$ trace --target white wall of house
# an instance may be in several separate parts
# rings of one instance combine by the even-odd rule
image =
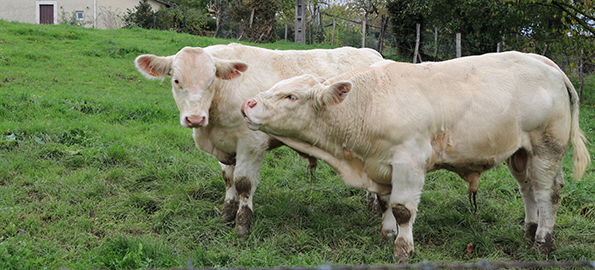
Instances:
[[[77,16],[82,26],[103,29],[116,29],[122,26],[120,16],[126,14],[127,9],[132,9],[139,4],[140,0],[0,0],[0,19],[8,21],[15,21],[34,24],[40,24],[40,13],[48,6],[53,6],[53,24],[60,24],[64,19],[68,20],[73,16]],[[148,0],[154,10],[158,10],[164,5],[154,0]]]

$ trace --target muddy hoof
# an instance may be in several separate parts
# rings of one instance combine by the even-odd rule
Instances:
[[[400,264],[403,264],[408,263],[409,259],[413,257],[413,244],[409,242],[402,238],[397,238],[395,246],[394,256],[398,259]]]
[[[239,201],[226,201],[223,208],[222,215],[223,221],[227,223],[234,221],[236,219],[236,215],[239,207]]]

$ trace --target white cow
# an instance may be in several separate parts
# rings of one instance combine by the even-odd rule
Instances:
[[[392,225],[385,219],[382,230],[398,230],[395,246],[395,256],[406,261],[413,251],[412,229],[426,173],[440,168],[455,172],[471,183],[476,183],[481,173],[503,162],[507,163],[511,174],[518,182],[525,206],[525,237],[543,252],[547,253],[554,249],[553,234],[560,190],[564,185],[561,160],[571,140],[574,148],[574,177],[580,178],[590,162],[589,152],[585,146],[586,139],[579,126],[579,101],[575,90],[570,81],[551,60],[541,56],[516,52],[506,52],[417,65],[387,61],[340,75],[326,81],[311,75],[305,75],[279,82],[272,88],[243,103],[242,112],[249,127],[272,135],[291,147],[325,161],[338,171],[343,181],[349,186],[363,188],[388,197],[394,220]]]
[[[316,76],[334,76],[357,68],[364,67],[383,60],[379,53],[371,49],[358,49],[347,47],[329,50],[320,49],[299,51],[295,50],[271,50],[237,44],[209,46],[205,48],[193,47],[185,47],[175,55],[160,57],[148,54],[138,56],[135,61],[137,69],[148,78],[153,79],[171,77],[172,91],[180,113],[180,124],[185,127],[193,128],[193,138],[198,148],[213,155],[219,160],[227,189],[223,211],[223,219],[227,222],[236,220],[236,228],[241,234],[249,233],[253,215],[253,206],[252,197],[257,186],[260,171],[266,152],[283,144],[263,133],[250,131],[246,126],[240,111],[240,106],[245,99],[269,88],[281,80],[304,74],[312,74]],[[316,159],[310,158],[310,166],[315,166]]]

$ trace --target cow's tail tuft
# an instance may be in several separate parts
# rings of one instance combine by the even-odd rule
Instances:
[[[583,175],[591,161],[590,153],[585,144],[589,143],[579,125],[579,98],[577,93],[574,87],[566,75],[564,74],[565,83],[569,94],[572,107],[571,134],[571,141],[574,150],[573,154],[574,172],[573,171],[575,179],[580,179]]]

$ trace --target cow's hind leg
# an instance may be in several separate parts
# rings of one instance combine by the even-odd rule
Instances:
[[[555,250],[554,239],[554,230],[556,219],[556,213],[558,209],[561,189],[564,185],[563,175],[560,164],[548,164],[548,161],[542,162],[539,158],[534,158],[532,167],[534,178],[537,180],[535,186],[535,197],[537,204],[539,219],[537,229],[535,233],[535,238],[534,247],[540,250],[542,253],[547,254]],[[558,165],[556,170],[551,169],[556,165]]]
[[[227,165],[220,163],[222,170],[222,176],[225,182],[226,189],[226,193],[223,210],[222,217],[225,222],[233,222],[236,218],[236,214],[238,210],[239,206],[239,197],[236,190],[235,186],[234,175],[234,165]]]
[[[388,205],[388,198],[383,202],[381,200],[380,196],[372,192],[366,190],[367,207],[371,214],[375,216],[381,215],[385,215],[384,214],[387,209]],[[384,203],[386,205],[381,205],[381,203]]]
[[[552,146],[553,142],[548,140],[548,144],[534,146],[535,152],[532,157],[523,149],[516,152],[507,162],[511,172],[519,184],[525,205],[525,237],[527,240],[534,241],[534,247],[538,249],[545,254],[555,250],[554,241],[554,229],[560,196],[560,191],[564,184],[563,174],[561,170],[562,158],[566,148],[562,143],[556,147]]]
[[[535,195],[535,190],[531,181],[529,162],[530,162],[530,157],[525,149],[519,149],[516,153],[511,156],[506,162],[509,168],[510,173],[516,180],[523,198],[525,214],[525,220],[524,218],[525,228],[524,239],[532,244],[535,239],[535,234],[538,224],[538,210]]]
[[[531,159],[530,166],[531,179],[533,183],[535,198],[537,205],[539,218],[535,238],[534,247],[540,250],[543,254],[547,254],[555,249],[554,242],[554,228],[556,220],[556,214],[559,204],[561,188],[564,186],[564,182],[562,170],[562,159],[568,147],[568,136],[563,134],[570,134],[562,128],[548,128],[538,139],[533,142],[533,149],[534,155]]]

